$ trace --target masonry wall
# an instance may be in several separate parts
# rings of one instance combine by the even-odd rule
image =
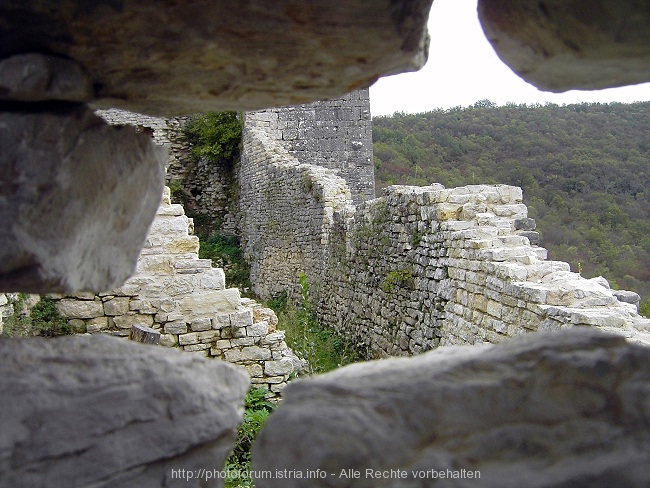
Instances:
[[[241,178],[242,205],[249,205],[242,230],[247,256],[252,266],[251,281],[256,292],[266,298],[287,290],[296,294],[299,273],[307,276],[320,320],[353,341],[371,357],[414,354],[442,345],[492,343],[524,333],[573,326],[590,326],[613,331],[650,345],[650,321],[638,316],[633,297],[610,290],[605,279],[587,280],[569,270],[569,264],[547,260],[546,250],[533,244],[540,239],[522,201],[521,189],[503,185],[492,186],[478,185],[445,190],[440,184],[427,187],[396,186],[385,189],[382,197],[364,202],[355,209],[344,185],[331,170],[297,162],[282,145],[255,126],[245,128]]]
[[[354,202],[358,203],[375,197],[372,145],[372,129],[368,89],[361,89],[335,99],[288,107],[276,108],[246,114],[248,127],[256,127],[264,131],[268,137],[277,141],[292,156],[301,163],[306,163],[334,170],[346,181]]]
[[[242,160],[239,172],[239,193],[240,229],[245,257],[251,265],[250,275],[254,293],[263,298],[271,298],[285,291],[294,296],[298,293],[299,274],[305,273],[313,284],[323,275],[328,251],[327,244],[333,223],[333,214],[351,204],[351,196],[344,180],[332,171],[318,166],[302,164],[263,131],[246,124],[244,131]]]

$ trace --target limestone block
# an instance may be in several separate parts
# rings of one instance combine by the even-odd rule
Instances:
[[[201,274],[200,281],[200,286],[205,289],[214,290],[223,290],[225,287],[225,276],[224,271],[220,268],[212,268],[206,270]]]
[[[250,309],[244,309],[230,314],[230,318],[231,326],[234,328],[248,327],[253,325],[253,311]]]
[[[173,334],[161,334],[159,343],[161,346],[168,347],[173,347],[177,345],[178,343],[178,336]]]
[[[266,321],[262,321],[253,324],[246,328],[246,335],[249,337],[261,337],[266,335],[269,331],[269,326]]]
[[[256,361],[267,360],[271,359],[271,350],[257,346],[249,346],[238,349],[232,349],[224,351],[224,354],[226,361],[233,362]]]
[[[111,317],[116,327],[122,329],[130,329],[132,325],[137,324],[146,325],[144,326],[151,327],[153,324],[153,316],[149,315],[138,314],[129,312],[129,313],[123,315]]]
[[[237,110],[286,105],[333,98],[362,86],[369,86],[380,76],[419,69],[426,61],[428,44],[426,26],[431,0],[411,1],[395,4],[385,0],[371,4],[338,0],[316,5],[308,2],[206,2],[197,1],[163,4],[154,1],[117,0],[109,6],[95,5],[89,8],[86,1],[74,0],[53,9],[42,3],[7,0],[0,6],[0,18],[12,19],[1,26],[0,37],[9,40],[0,47],[0,58],[18,52],[54,53],[72,60],[91,76],[97,108],[111,106],[154,115],[175,115],[224,110]]]
[[[219,330],[230,327],[230,313],[217,313],[213,320],[213,328]]]
[[[103,305],[104,307],[104,314],[110,316],[122,315],[127,313],[130,308],[129,304],[130,300],[128,297],[117,297],[110,300],[105,301]]]
[[[162,347],[146,346],[100,334],[91,336],[20,340],[0,340],[0,410],[3,416],[3,427],[0,431],[0,486],[20,487],[119,486],[162,486],[177,487],[220,486],[216,481],[172,479],[172,469],[209,470],[222,465],[233,444],[235,430],[242,417],[243,401],[249,382],[245,374],[235,367],[219,361],[208,360]]]
[[[650,81],[650,63],[647,41],[650,37],[650,9],[644,0],[634,0],[622,3],[614,0],[596,0],[590,3],[588,8],[582,8],[573,3],[560,0],[551,0],[540,3],[532,3],[525,0],[480,0],[478,4],[479,17],[484,31],[499,57],[517,74],[528,82],[545,91],[561,92],[573,89],[591,90]]]
[[[0,112],[0,172],[6,176],[0,210],[1,221],[13,223],[0,228],[0,290],[13,291],[69,293],[80,290],[101,291],[121,285],[133,272],[143,242],[160,200],[163,180],[164,150],[153,145],[148,135],[134,132],[133,128],[109,126],[87,108],[71,105],[50,111]]]
[[[84,102],[90,100],[93,96],[92,82],[88,75],[81,69],[79,65],[69,59],[37,53],[15,55],[0,61],[0,99],[5,100],[28,102],[58,100],[72,102]]]
[[[104,315],[104,311],[102,303],[100,300],[95,300],[91,301],[85,300],[63,299],[58,301],[56,305],[57,309],[62,316],[69,319],[77,318],[82,319],[90,319]]]
[[[174,322],[169,322],[163,325],[163,329],[166,334],[186,334],[188,331],[187,323],[183,321],[176,321]]]
[[[238,289],[231,288],[223,290],[204,290],[195,292],[179,299],[179,312],[189,320],[200,317],[208,316],[218,312],[232,312],[236,310],[240,303],[240,295]]]
[[[417,479],[427,473],[478,471],[481,479],[459,479],[437,476],[435,486],[509,487],[592,486],[595,480],[604,486],[648,486],[650,477],[646,462],[650,455],[650,411],[646,397],[650,382],[650,355],[647,348],[626,342],[623,338],[587,329],[574,329],[549,333],[528,334],[496,346],[443,348],[416,357],[359,363],[322,375],[291,381],[283,392],[283,402],[266,423],[253,448],[253,470],[323,470],[327,478],[310,481],[309,486],[346,487],[418,487],[434,485],[428,480]],[[264,486],[290,488],[306,485],[299,479],[264,479]],[[376,471],[398,470],[407,472],[403,480],[387,476],[371,478],[365,469]],[[360,478],[341,477],[343,469],[359,470]]]
[[[190,327],[192,331],[197,332],[209,330],[212,326],[212,322],[210,318],[203,317],[205,318],[199,318],[194,320],[190,323]]]
[[[100,332],[106,330],[108,327],[108,318],[99,316],[86,321],[86,332],[91,333]]]

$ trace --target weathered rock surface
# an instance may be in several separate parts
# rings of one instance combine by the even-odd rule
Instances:
[[[36,53],[16,55],[0,61],[0,99],[28,102],[59,100],[75,102],[84,102],[90,100],[93,95],[92,83],[90,79],[77,64],[70,60]]]
[[[517,75],[541,89],[558,92],[574,89],[596,89],[640,83],[650,81],[650,4],[643,0],[634,0],[623,2],[612,0],[599,0],[587,2],[556,0],[533,2],[525,0],[479,0],[478,13],[484,32],[499,56]]]
[[[0,58],[22,53],[48,53],[71,59],[89,74],[95,88],[96,108],[117,107],[154,115],[187,114],[214,110],[262,108],[331,98],[371,84],[380,76],[418,69],[426,62],[428,42],[426,22],[432,0],[417,0],[361,2],[342,0],[324,2],[266,1],[238,2],[195,0],[187,2],[166,2],[127,0],[93,3],[77,0],[57,5],[56,9],[37,1],[7,0],[0,7],[0,17],[6,20],[0,27]]]
[[[5,224],[0,231],[0,291],[67,292],[82,290],[104,290],[120,284],[132,274],[149,225],[156,213],[163,185],[164,150],[153,145],[149,136],[135,133],[134,128],[109,126],[89,110],[79,105],[71,105],[38,113],[13,111],[0,112],[0,217]]]
[[[626,342],[623,338],[589,329],[573,329],[559,332],[531,334],[496,346],[443,348],[413,358],[383,360],[349,366],[331,373],[290,383],[284,393],[284,401],[263,429],[253,450],[253,470],[294,470],[306,476],[307,470],[321,469],[329,475],[324,479],[259,479],[256,487],[379,487],[466,486],[470,487],[649,486],[650,478],[647,462],[650,457],[650,348]],[[413,474],[433,471],[480,471],[480,479],[417,479]],[[406,479],[385,474],[373,479],[365,470],[406,470]],[[341,476],[342,469],[357,469],[360,473],[358,480]]]
[[[55,339],[0,339],[0,411],[2,415],[0,434],[0,486],[22,488],[55,487],[175,487],[222,486],[215,480],[181,479],[178,470],[220,469],[233,443],[234,433],[243,413],[243,399],[250,381],[240,369],[226,363],[154,346],[145,346],[106,336],[86,336]]]

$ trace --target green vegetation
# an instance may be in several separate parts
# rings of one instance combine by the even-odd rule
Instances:
[[[199,257],[212,260],[213,266],[224,269],[225,276],[227,285],[239,288],[242,292],[246,292],[250,291],[251,284],[249,278],[249,265],[245,260],[242,252],[239,239],[235,236],[223,235],[218,232],[214,232],[209,238],[205,239],[200,238]]]
[[[287,298],[286,292],[266,304],[275,311],[279,319],[278,329],[285,331],[287,344],[299,356],[308,362],[307,374],[323,373],[362,359],[360,352],[345,338],[338,335],[333,329],[324,327],[319,323],[312,307],[309,292],[309,286],[305,275],[301,273],[300,278],[301,297],[299,305],[292,304]]]
[[[245,409],[242,423],[238,430],[235,446],[225,465],[228,476],[225,483],[225,488],[248,488],[254,486],[250,476],[251,449],[257,435],[277,405],[265,399],[268,392],[265,388],[250,388],[245,399]]]
[[[41,298],[28,312],[26,307],[27,295],[22,293],[11,299],[14,311],[11,316],[7,319],[3,325],[3,335],[13,337],[30,337],[35,336],[52,337],[72,334],[76,332],[85,332],[81,330],[77,331],[61,316],[57,309],[55,300],[45,296]]]
[[[404,287],[408,287],[413,279],[413,275],[412,270],[408,269],[399,269],[388,272],[382,283],[381,288],[384,292],[388,293],[394,290],[395,286]]]
[[[235,160],[239,158],[242,129],[242,121],[236,112],[226,111],[224,112],[213,112],[195,115],[190,118],[184,128],[183,133],[187,142],[191,143],[191,154],[198,159],[204,158],[212,164],[224,165],[231,168]]]
[[[646,299],[650,294],[650,103],[621,104],[539,105],[510,105],[500,108],[485,99],[468,108],[442,109],[420,114],[395,113],[392,117],[373,117],[373,142],[377,189],[392,184],[426,185],[435,182],[451,187],[473,184],[509,184],[522,187],[531,218],[536,219],[541,236],[541,244],[548,249],[550,258],[569,262],[575,272],[579,268],[584,277],[605,276],[613,286],[637,291]]]
[[[650,318],[650,299],[649,297],[646,301],[641,303],[640,308],[640,314],[648,318]]]

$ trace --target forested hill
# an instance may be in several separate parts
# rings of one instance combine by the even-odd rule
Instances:
[[[510,105],[498,108],[488,101],[481,101],[471,107],[373,118],[373,140],[377,188],[397,184],[426,185],[436,181],[450,187],[472,184],[504,183],[522,187],[531,218],[536,218],[541,237],[541,244],[548,249],[550,258],[569,262],[574,270],[588,277],[603,275],[615,286],[636,291],[647,301],[650,294],[650,102],[631,104],[585,104],[561,106],[550,104],[542,106]]]

